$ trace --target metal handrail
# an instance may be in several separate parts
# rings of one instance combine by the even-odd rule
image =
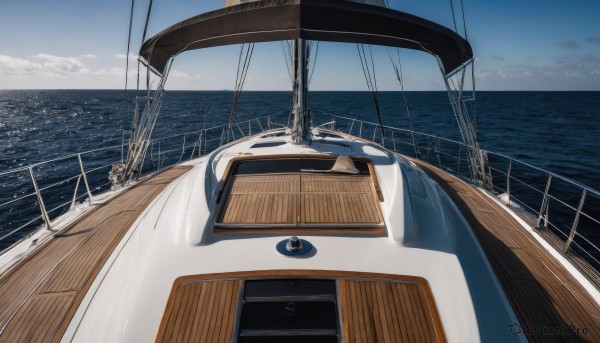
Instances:
[[[32,193],[22,196],[18,198],[13,199],[4,203],[0,204],[0,207],[3,207],[9,204],[14,203],[21,200],[26,198],[29,197],[36,195],[35,191],[34,193]]]
[[[39,210],[38,215],[33,216],[31,220],[10,231],[0,234],[0,242],[28,228],[32,232],[20,239],[25,239],[38,229],[29,226],[42,219],[46,228],[51,230],[51,220],[49,215],[53,214],[53,218],[57,217],[54,213],[63,208],[62,214],[69,209],[73,209],[75,203],[83,198],[87,197],[91,205],[94,193],[105,188],[112,182],[103,183],[98,186],[90,184],[86,176],[94,173],[98,176],[97,171],[111,167],[116,160],[111,163],[86,169],[82,159],[90,154],[106,151],[121,151],[123,145],[114,145],[70,154],[35,163],[30,165],[11,169],[0,172],[0,177],[22,173],[27,173],[31,183],[29,187],[33,186],[34,192],[23,195],[0,204],[0,208],[13,208],[30,197],[36,197]],[[192,159],[196,156],[202,156],[227,143],[223,136],[229,124],[221,124],[193,131],[151,139],[150,144],[158,143],[159,147],[158,151],[159,157],[157,162],[159,170],[166,167],[165,160],[169,159],[168,166],[180,163],[185,158]],[[37,186],[35,170],[48,164],[65,161],[71,159],[77,159],[78,169],[76,174],[40,187]],[[274,121],[273,117],[288,111],[281,111],[269,115],[265,115],[237,122],[232,129],[238,130],[243,136],[247,136],[267,131],[274,125],[281,125]],[[78,180],[71,200],[52,205],[53,209],[47,210],[44,205],[45,198],[43,194],[55,189],[59,190],[70,184],[76,179]],[[155,172],[155,168],[149,168],[144,175]],[[166,145],[165,149],[160,149],[161,142]],[[78,192],[84,188],[84,193],[78,196]],[[8,249],[19,242],[15,242],[6,248]],[[268,124],[261,123],[261,120],[266,120]],[[166,157],[170,154],[176,154],[176,156]],[[179,144],[175,149],[172,144]],[[153,163],[152,158],[148,162]],[[80,183],[85,185],[80,187]]]
[[[554,172],[515,158],[505,154],[484,149],[479,149],[483,152],[489,154],[494,155],[508,159],[546,174],[550,174],[554,177],[577,186],[582,189],[586,189],[588,192],[600,197],[600,191],[593,188],[578,181],[561,175]],[[457,144],[466,147],[476,149],[476,147],[466,145],[465,143],[460,141],[438,136],[437,135],[401,128],[385,125],[381,125],[381,127],[402,132],[418,134],[419,135],[437,139],[450,143]],[[376,123],[354,118],[339,115],[328,112],[320,111],[315,111],[316,112],[348,120],[379,127],[380,125]],[[409,144],[412,146],[412,143],[406,143]]]
[[[600,221],[582,210],[587,195],[600,199],[600,192],[582,183],[501,153],[480,149],[483,153],[508,160],[507,172],[490,165],[490,170],[506,178],[506,190],[492,184],[492,189],[505,192],[508,196],[508,204],[514,201],[522,205],[538,217],[538,226],[543,222],[567,238],[563,251],[568,252],[572,242],[593,259],[598,261],[574,239],[582,238],[588,246],[600,253],[600,249],[577,231],[579,217],[585,217],[600,225]],[[48,214],[75,202],[86,195],[92,203],[93,193],[111,184],[110,182],[98,186],[90,187],[86,175],[108,167],[113,164],[107,164],[86,170],[82,161],[82,156],[112,149],[122,149],[121,144],[76,153],[33,164],[29,166],[16,168],[0,172],[0,176],[29,171],[34,184],[35,192],[12,199],[0,205],[2,207],[13,204],[35,195],[38,199],[41,215],[7,234],[0,237],[0,242],[41,218],[45,220],[46,228],[51,229]],[[152,159],[154,152],[150,153],[151,159],[147,160],[151,165],[156,162],[155,168],[151,168],[146,172],[156,172],[156,164],[159,170],[163,168],[168,155],[176,152],[176,156],[168,157],[170,165],[180,163],[184,157],[189,159],[209,153],[228,142],[227,134],[228,124],[223,124],[188,132],[149,140],[150,144],[158,143],[158,161]],[[460,171],[461,163],[467,163],[463,150],[474,149],[463,142],[417,131],[383,125],[382,128],[426,138],[432,142],[426,146],[417,147],[421,152],[426,151],[425,156],[434,155],[440,165],[445,164],[445,168],[461,177],[466,178]],[[77,157],[80,169],[76,175],[40,188],[35,184],[35,176],[33,168],[37,168],[47,164],[65,160]],[[42,192],[67,184],[76,178],[78,179],[72,201],[66,202],[46,211],[43,204]],[[549,193],[549,186],[552,179],[561,180],[582,190],[584,194],[577,209]],[[568,236],[546,216],[550,200],[556,201],[570,211],[576,211],[576,216]],[[238,122],[232,128],[245,136],[270,130],[276,125],[286,126],[273,121],[272,115],[267,115]],[[517,164],[547,175],[548,181],[545,192],[511,174],[511,170]],[[321,111],[314,112],[332,116],[332,120],[322,125],[329,125],[332,129],[343,132],[337,124],[339,119],[350,121],[350,133],[357,130],[360,137],[365,133],[364,126],[372,126],[375,133],[380,124]],[[544,196],[543,203],[539,212],[517,197],[510,186],[512,182],[516,182]],[[399,144],[414,148],[416,143],[403,141],[392,136],[376,142],[376,134],[372,137],[364,137],[378,144],[393,143],[394,151]],[[441,150],[440,143],[457,145],[460,149],[457,155]],[[82,179],[87,192],[78,196],[79,184]],[[160,143],[182,137],[182,141],[164,144],[161,152]],[[442,162],[441,157],[455,161],[450,167],[447,162]],[[267,125],[263,127],[260,119],[267,118]],[[259,128],[252,128],[253,123],[258,123]],[[170,144],[178,144],[177,149]]]
[[[6,176],[6,175],[29,171],[31,181],[35,191],[5,202],[0,205],[1,208],[11,204],[16,204],[26,198],[36,196],[40,210],[40,215],[4,235],[0,236],[0,242],[7,238],[24,229],[41,217],[43,219],[47,229],[51,230],[49,214],[71,203],[72,201],[60,204],[50,210],[46,210],[43,197],[42,192],[64,185],[75,179],[79,179],[83,176],[84,181],[87,191],[87,196],[91,199],[92,195],[86,178],[86,173],[90,173],[110,166],[112,164],[96,167],[85,171],[81,159],[81,155],[85,155],[122,147],[120,145],[93,149],[78,153],[67,155],[36,163],[26,167],[16,168],[2,172],[0,176]],[[79,161],[80,173],[74,176],[70,176],[42,187],[38,187],[34,170],[34,167],[40,167],[47,164],[65,160],[76,157]],[[77,200],[83,196],[74,196],[74,200]],[[95,189],[99,189],[106,185],[102,185]]]
[[[161,137],[149,141],[160,141],[182,136],[189,135],[198,134],[199,131],[206,131],[216,129],[220,129],[229,125],[227,124],[221,124],[223,125],[218,125],[206,128],[203,128],[199,130],[191,131],[173,135]],[[237,122],[237,124],[248,123],[253,121],[270,117],[279,114],[286,112],[287,111],[279,111],[281,112],[276,112],[272,114],[256,117],[249,119]]]
[[[54,162],[65,160],[69,158],[77,157],[77,155],[86,155],[95,152],[101,151],[118,148],[120,149],[122,145],[115,145],[107,147],[89,150],[84,151],[72,154],[66,155],[48,160],[31,164],[25,167],[21,167],[7,170],[0,172],[0,176],[2,176],[18,172],[25,171],[31,167],[32,168],[38,167],[42,165]]]
[[[67,159],[76,157],[80,155],[88,154],[96,152],[119,148],[120,149],[123,145],[117,145],[113,146],[105,147],[80,152],[66,155],[52,159],[34,163],[27,166],[15,168],[7,170],[0,172],[0,176],[8,175],[9,174],[18,172],[27,171],[30,167],[33,168],[38,167],[42,165],[59,161]]]
[[[588,193],[592,193],[596,196],[600,197],[600,191],[595,189],[576,180],[574,180],[538,166],[533,165],[529,163],[505,154],[479,148],[482,152],[512,160],[527,167],[534,169],[543,173],[550,174],[554,177],[570,183],[588,191]],[[477,149],[476,147],[466,145],[464,142],[442,137],[436,135],[400,128],[384,125],[382,125],[383,128],[410,133],[414,133],[419,135],[438,139],[447,142],[461,145],[468,148]],[[328,115],[335,116],[335,118],[340,118],[352,121],[361,122],[378,127],[381,126],[377,123],[366,121],[360,119],[343,116],[327,112],[317,110],[316,112]]]
[[[492,184],[492,189],[503,191],[508,195],[507,205],[515,201],[526,208],[532,213],[538,216],[538,226],[545,224],[566,237],[562,251],[566,255],[573,244],[598,264],[594,266],[598,271],[600,263],[588,250],[596,251],[600,255],[600,248],[577,231],[580,218],[584,217],[599,225],[600,220],[583,211],[586,198],[592,196],[600,200],[600,191],[580,182],[558,174],[544,168],[533,165],[529,163],[504,154],[484,149],[478,149],[485,154],[489,156],[494,156],[508,161],[508,170],[505,172],[489,165],[490,174],[493,171],[505,177],[506,190]],[[428,156],[431,152],[438,156],[438,162],[441,163],[439,156],[453,157],[460,163],[462,159],[459,152],[459,157],[439,151],[439,146],[433,147],[435,141],[453,144],[463,149],[477,149],[476,147],[467,145],[463,142],[426,133],[384,125],[359,119],[322,111],[314,111],[332,119],[326,118],[323,125],[334,123],[331,128],[343,132],[338,124],[336,129],[334,125],[339,123],[339,119],[346,120],[349,135],[355,127],[359,127],[358,136],[372,141],[377,144],[381,143],[376,141],[374,137],[363,137],[364,126],[372,126],[374,130],[380,127],[398,132],[425,137],[433,143],[425,147],[415,147],[426,151]],[[568,235],[550,221],[547,216],[550,200],[554,201],[565,209],[576,213]],[[562,180],[582,193],[577,209],[550,193],[550,184],[554,180]],[[510,186],[512,182],[516,182],[537,193],[543,195],[543,202],[540,210],[535,210],[525,202],[516,197]],[[511,174],[511,170],[517,163],[531,171],[545,175],[548,179],[545,191],[540,190],[523,179]],[[398,141],[393,136],[382,141],[384,142],[392,140],[395,150],[397,142],[415,148],[414,143]],[[590,248],[585,250],[574,238],[581,238]],[[462,174],[458,173],[460,177],[465,178]]]
[[[4,235],[0,237],[0,241],[4,240],[6,238],[11,236],[22,229],[36,221],[40,219],[41,219],[41,215],[39,215],[35,217],[31,220],[23,225]]]

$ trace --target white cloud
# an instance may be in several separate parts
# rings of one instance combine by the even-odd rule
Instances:
[[[118,67],[100,68],[91,68],[81,60],[91,58],[82,56],[76,57],[55,56],[51,54],[41,53],[26,59],[0,54],[0,88],[119,88],[124,85],[125,73],[125,68]],[[128,77],[135,78],[137,70],[130,69]],[[185,78],[185,74],[181,72],[180,78]]]
[[[32,62],[28,60],[18,58],[0,54],[0,74],[9,75],[20,73],[34,73],[39,71],[43,69],[42,65],[38,63]]]
[[[60,74],[74,73],[85,72],[86,70],[85,65],[80,61],[76,58],[72,57],[64,57],[47,54],[37,54],[34,58],[44,61],[42,65],[46,70]]]
[[[177,70],[173,70],[169,72],[169,79],[187,80],[191,80],[193,78],[188,74]]]
[[[114,57],[118,59],[126,59],[128,55],[119,53],[117,54],[115,54]],[[130,52],[129,55],[129,59],[137,59],[138,57],[139,56]]]
[[[485,89],[498,89],[498,87],[505,89],[521,89],[521,87],[525,87],[529,89],[560,89],[566,85],[573,87],[585,89],[600,89],[600,81],[596,76],[600,67],[600,59],[594,55],[588,54],[582,55],[573,55],[557,57],[553,63],[543,65],[539,65],[527,63],[521,64],[507,64],[499,68],[487,69],[476,71],[477,80],[482,82],[480,84]]]

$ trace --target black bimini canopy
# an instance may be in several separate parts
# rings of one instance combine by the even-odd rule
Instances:
[[[427,20],[405,13],[383,7],[362,4],[344,0],[264,0],[245,3],[202,14],[188,19],[169,27],[148,40],[141,46],[140,55],[152,68],[162,74],[169,59],[185,51],[203,48],[235,44],[299,39],[370,44],[411,49],[425,51],[440,58],[446,72],[451,72],[473,57],[471,45],[459,35],[447,28]]]

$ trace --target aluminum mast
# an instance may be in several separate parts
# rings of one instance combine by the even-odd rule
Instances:
[[[308,135],[310,123],[309,112],[306,105],[307,101],[308,81],[307,83],[308,67],[308,48],[305,39],[296,39],[293,44],[293,84],[294,100],[293,107],[292,138],[293,144],[299,144],[308,139]]]

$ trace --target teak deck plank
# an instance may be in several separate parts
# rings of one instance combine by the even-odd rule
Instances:
[[[509,300],[522,326],[546,325],[548,327],[574,326],[580,329],[587,328],[587,334],[561,335],[557,336],[543,335],[528,335],[528,339],[533,342],[544,341],[590,341],[600,341],[600,308],[574,277],[528,232],[508,213],[498,204],[485,196],[478,190],[455,177],[437,168],[416,160],[412,160],[417,164],[444,189],[453,200],[473,229]]]
[[[391,343],[406,342],[445,342],[446,340],[437,308],[427,281],[423,278],[411,276],[341,271],[313,270],[264,270],[226,273],[182,276],[175,280],[155,339],[156,342],[231,342],[236,334],[236,319],[240,314],[238,306],[242,299],[242,291],[245,280],[260,279],[303,278],[334,279],[337,283],[337,298],[340,329],[339,333],[344,342],[387,342]]]
[[[94,209],[47,241],[0,277],[0,342],[38,342],[59,341],[86,292],[104,264],[133,223],[158,194],[170,183],[192,167],[174,167],[136,185]]]
[[[194,341],[213,342],[231,342],[233,335],[233,324],[235,320],[237,300],[242,280],[208,280],[199,282],[188,282],[177,285],[173,292],[163,318],[163,322],[156,338],[156,342],[190,342]]]
[[[238,224],[284,224],[291,227],[298,226],[320,224],[351,224],[380,225],[381,221],[375,190],[370,175],[335,175],[285,174],[283,175],[236,175],[231,178],[231,183],[219,224],[233,225]]]

